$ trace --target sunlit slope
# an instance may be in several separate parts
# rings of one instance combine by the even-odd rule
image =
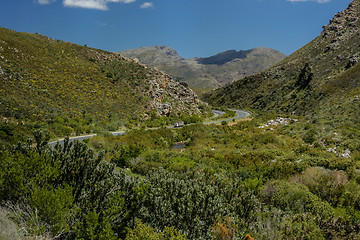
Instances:
[[[105,121],[112,118],[138,118],[149,113],[153,113],[158,115],[199,114],[197,97],[193,91],[175,81],[169,76],[157,70],[149,68],[134,61],[108,52],[53,39],[37,34],[20,33],[0,27],[0,115],[4,117],[14,117],[18,119],[50,120],[60,116],[86,118],[87,117]]]
[[[205,100],[214,105],[225,105],[252,108],[262,110],[271,110],[280,112],[295,113],[299,114],[313,112],[332,102],[340,102],[348,98],[353,98],[359,93],[360,81],[359,57],[360,55],[360,34],[359,30],[360,24],[359,17],[360,5],[358,0],[352,2],[346,10],[337,14],[324,29],[321,35],[302,48],[291,55],[275,66],[263,72],[237,81],[220,89],[214,91],[206,96]]]

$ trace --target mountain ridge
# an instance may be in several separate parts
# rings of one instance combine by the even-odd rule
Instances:
[[[151,67],[155,67],[168,73],[176,78],[189,84],[189,86],[197,88],[217,88],[231,82],[235,79],[259,72],[283,59],[285,55],[276,50],[263,47],[256,48],[248,50],[228,50],[206,58],[198,57],[186,59],[178,55],[176,50],[166,46],[159,45],[150,47],[142,47],[135,49],[125,50],[118,53],[124,56],[137,59],[142,63]]]

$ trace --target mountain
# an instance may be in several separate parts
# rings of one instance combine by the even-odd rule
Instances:
[[[8,29],[0,28],[0,109],[1,123],[14,119],[16,121],[61,124],[71,127],[70,120],[78,119],[74,123],[85,120],[89,124],[116,121],[120,122],[129,119],[145,119],[151,116],[172,116],[200,114],[199,106],[201,103],[194,92],[185,85],[176,81],[170,76],[158,70],[147,67],[135,61],[119,55],[66,42],[52,39],[42,35],[16,32]]]
[[[190,59],[185,59],[179,55],[174,49],[164,46],[154,46],[150,47],[144,47],[120,52],[121,55],[131,58],[137,58],[140,62],[152,67],[156,67],[168,73],[176,78],[189,84],[189,86],[197,88],[218,88],[239,78],[259,72],[271,66],[286,57],[285,55],[276,50],[262,47],[244,51],[229,50],[210,57],[204,58],[197,57]]]
[[[214,105],[221,105],[236,106],[242,108],[249,108],[261,110],[272,110],[278,112],[302,114],[309,114],[322,111],[326,108],[330,117],[330,111],[340,112],[346,106],[358,114],[358,96],[360,92],[360,64],[358,64],[360,55],[360,17],[360,4],[358,0],[350,3],[348,8],[342,12],[337,13],[328,25],[324,26],[321,35],[276,65],[260,73],[246,77],[226,86],[213,91],[205,96],[205,100]]]

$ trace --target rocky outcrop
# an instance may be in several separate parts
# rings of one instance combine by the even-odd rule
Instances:
[[[327,26],[323,26],[323,30],[322,34],[323,38],[332,38],[331,42],[326,48],[325,52],[332,50],[340,49],[342,43],[346,42],[353,34],[359,30],[357,22],[359,21],[358,10],[360,3],[359,1],[354,1],[349,4],[348,8],[341,12],[337,13]]]
[[[185,85],[180,82],[175,81],[171,76],[166,74],[154,68],[150,69],[151,73],[149,77],[153,76],[148,82],[148,87],[145,87],[143,93],[144,97],[149,97],[149,111],[156,110],[157,115],[162,116],[168,116],[172,113],[177,115],[186,114],[194,115],[192,114],[201,114],[198,106],[200,102],[196,94],[189,88]]]
[[[171,105],[169,102],[161,103],[157,102],[159,103],[156,103],[156,110],[159,115],[166,116],[170,116],[172,110],[172,106]]]
[[[298,119],[286,118],[280,117],[278,118],[273,120],[269,120],[266,124],[260,126],[257,128],[266,128],[272,126],[283,125],[287,125],[291,123],[298,122]]]
[[[348,62],[346,66],[344,67],[347,69],[348,69],[353,66],[357,64],[359,61],[359,56],[353,56],[351,57],[350,57]]]
[[[158,116],[170,116],[170,114],[180,115],[181,114],[197,115],[202,114],[198,108],[199,102],[197,95],[184,83],[176,81],[170,76],[159,70],[155,67],[153,68],[149,68],[145,65],[140,63],[137,58],[130,58],[124,57],[118,54],[110,54],[100,53],[91,49],[89,49],[87,53],[89,58],[101,63],[120,60],[130,61],[147,69],[146,79],[137,87],[144,97],[149,99],[148,104],[146,108],[148,112],[155,110]],[[177,54],[176,51],[165,47],[159,46],[155,49],[166,52],[170,55]]]

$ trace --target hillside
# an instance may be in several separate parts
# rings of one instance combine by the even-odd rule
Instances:
[[[176,78],[189,84],[189,86],[196,88],[218,88],[239,78],[259,72],[269,67],[283,59],[285,55],[276,50],[262,47],[244,51],[229,50],[206,58],[202,58],[198,57],[190,59],[186,59],[180,56],[174,49],[164,46],[154,46],[150,47],[144,47],[120,52],[121,55],[131,58],[136,58],[141,62],[149,66],[158,68],[168,73]]]
[[[278,112],[301,114],[322,111],[327,107],[336,108],[347,102],[352,102],[352,105],[346,105],[354,110],[358,109],[358,96],[360,92],[360,65],[358,64],[360,55],[360,34],[359,30],[360,24],[360,2],[356,0],[351,3],[347,9],[342,12],[337,13],[327,26],[323,27],[322,33],[315,39],[276,65],[262,72],[239,80],[222,88],[216,90],[205,96],[206,101],[214,105],[225,105],[262,110],[272,110]],[[329,110],[326,114],[330,115]]]
[[[199,106],[200,102],[194,92],[183,84],[175,81],[168,75],[158,70],[149,68],[134,61],[115,54],[49,38],[38,34],[20,33],[0,27],[0,114],[2,122],[15,121],[60,124],[61,128],[70,127],[67,131],[57,131],[61,134],[74,132],[76,127],[70,125],[71,120],[78,119],[72,125],[89,125],[89,127],[95,123],[114,124],[111,128],[116,129],[128,119],[145,119],[158,116],[178,116],[186,114],[200,114]],[[78,128],[77,133],[93,131]]]
[[[0,27],[0,240],[50,239],[163,240],[287,240],[292,239],[315,240],[360,240],[360,148],[359,23],[360,0],[356,0],[343,12],[336,15],[319,37],[272,68],[216,90],[206,97],[214,104],[228,105],[254,109],[250,117],[229,120],[237,112],[229,110],[218,118],[218,124],[199,123],[202,117],[193,114],[206,113],[207,108],[186,85],[173,80],[169,75],[119,55],[55,40],[36,34],[17,33]],[[209,58],[195,60],[210,65],[221,65],[230,59],[240,59],[251,53],[228,51]],[[98,135],[79,141],[67,138],[55,145],[49,143],[49,135],[57,136],[93,132]],[[169,59],[181,60],[174,51],[163,48]],[[126,125],[124,133],[116,136],[107,132]],[[175,121],[184,121],[184,126],[171,128],[164,126]]]

